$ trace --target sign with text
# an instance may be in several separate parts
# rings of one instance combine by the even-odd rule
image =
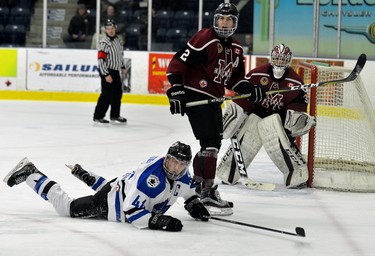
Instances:
[[[27,88],[31,90],[62,91],[82,91],[93,92],[100,91],[100,81],[97,60],[97,50],[87,51],[68,49],[70,50],[65,50],[33,49],[29,49],[27,53]]]
[[[150,53],[149,56],[149,65],[148,88],[148,92],[154,94],[160,93],[161,94],[165,94],[167,90],[170,86],[170,84],[166,76],[166,72],[169,64],[174,54],[162,53]]]

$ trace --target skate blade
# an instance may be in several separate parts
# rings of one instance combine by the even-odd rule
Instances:
[[[5,177],[3,180],[6,184],[7,183],[10,177],[17,171],[23,167],[28,163],[29,163],[29,162],[28,158],[24,157]]]
[[[233,214],[233,209],[231,208],[221,208],[210,206],[205,206],[206,208],[209,212],[211,216],[228,216]]]

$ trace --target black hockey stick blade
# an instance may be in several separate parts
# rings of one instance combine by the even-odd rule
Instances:
[[[267,91],[266,94],[270,94],[281,93],[285,92],[298,90],[307,89],[324,85],[338,83],[342,83],[354,81],[357,78],[364,67],[367,60],[367,58],[366,54],[362,53],[359,57],[355,66],[350,74],[345,78],[337,80],[324,81],[322,82],[307,84],[294,86],[287,88],[284,89]]]
[[[305,233],[304,229],[300,227],[296,227],[296,233],[289,232],[281,230],[274,229],[266,227],[260,226],[255,225],[241,222],[237,221],[231,220],[226,219],[213,216],[211,216],[208,218],[215,220],[230,223],[254,228],[268,231],[285,234],[288,235],[301,237],[305,237]]]
[[[296,233],[298,236],[305,237],[305,230],[304,229],[300,227],[296,227]]]

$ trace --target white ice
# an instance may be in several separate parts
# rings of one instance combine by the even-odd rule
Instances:
[[[51,205],[39,197],[24,183],[11,188],[2,182],[0,187],[0,255],[54,256],[117,255],[141,256],[196,255],[202,256],[239,255],[373,255],[375,247],[375,193],[352,193],[327,191],[314,189],[286,190],[282,183],[282,177],[263,149],[255,159],[248,171],[250,177],[258,181],[277,183],[277,190],[269,192],[249,190],[242,185],[230,186],[218,185],[223,198],[234,202],[234,215],[223,218],[294,233],[296,227],[304,227],[306,234],[304,238],[212,220],[206,223],[193,220],[183,208],[183,202],[179,201],[167,213],[182,220],[184,227],[181,233],[173,233],[162,231],[140,230],[128,224],[94,220],[76,219],[58,216]],[[2,179],[22,157],[27,157],[51,179],[57,181],[70,196],[79,197],[93,193],[90,189],[71,175],[65,164],[79,163],[85,168],[111,178],[133,169],[143,160],[152,155],[163,155],[171,143],[177,140],[190,144],[194,152],[199,149],[199,145],[193,136],[186,116],[171,116],[167,106],[122,104],[122,114],[128,118],[128,124],[124,126],[94,127],[91,122],[95,103],[48,102],[26,101],[0,101],[0,175]],[[224,140],[222,152],[227,149],[228,142]]]

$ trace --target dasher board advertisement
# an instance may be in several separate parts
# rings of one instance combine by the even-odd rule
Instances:
[[[87,50],[57,49],[29,49],[27,55],[27,89],[32,90],[59,91],[97,92],[100,91],[100,81],[97,58],[97,50]]]

